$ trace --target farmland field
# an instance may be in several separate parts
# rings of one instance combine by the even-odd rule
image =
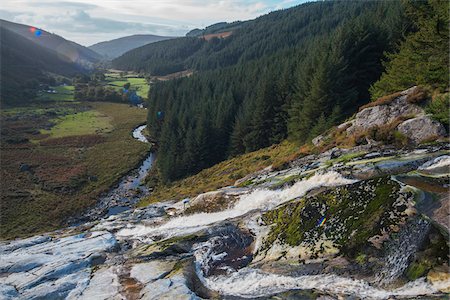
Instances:
[[[68,218],[80,213],[93,204],[101,193],[106,191],[123,175],[136,166],[149,150],[146,144],[136,141],[130,134],[133,128],[145,122],[146,116],[145,110],[124,104],[104,103],[47,102],[47,105],[6,109],[0,111],[1,125],[1,160],[2,164],[1,175],[2,180],[1,191],[1,238],[13,238],[53,230],[64,225]]]
[[[105,78],[108,85],[118,89],[120,91],[127,82],[130,83],[130,88],[136,90],[137,95],[143,98],[147,98],[149,89],[149,85],[146,79],[138,76],[138,75],[133,73],[129,74],[123,74],[116,72],[105,73]]]
[[[101,133],[107,132],[111,130],[112,126],[110,117],[99,112],[95,110],[88,110],[90,111],[80,112],[64,116],[53,121],[58,123],[49,130],[41,130],[41,134],[48,134],[52,138],[56,138],[60,137],[81,135]]]
[[[60,86],[50,87],[51,89],[55,91],[55,93],[51,93],[43,91],[40,91],[37,99],[40,101],[74,101],[74,86],[70,85],[62,85]]]

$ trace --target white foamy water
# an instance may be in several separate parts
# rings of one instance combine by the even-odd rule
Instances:
[[[308,290],[314,289],[326,293],[337,295],[351,295],[366,299],[385,299],[393,296],[400,297],[410,297],[438,293],[438,289],[446,286],[449,282],[443,282],[437,286],[426,282],[424,278],[416,280],[396,289],[390,290],[374,287],[362,280],[358,280],[334,275],[313,275],[294,277],[267,273],[251,268],[243,268],[237,272],[224,276],[214,276],[202,279],[208,288],[217,291],[223,295],[229,295],[250,298],[267,296],[291,290],[299,289]]]
[[[142,142],[147,143],[149,142],[142,132],[147,126],[148,125],[142,125],[138,127],[132,132],[133,139],[134,138]]]
[[[443,168],[446,167],[448,171],[450,167],[450,156],[446,155],[442,156],[441,156],[434,159],[425,163],[417,169],[422,170],[433,171],[439,168]]]
[[[255,190],[248,194],[242,195],[234,207],[223,211],[212,213],[199,213],[187,216],[177,217],[160,226],[150,226],[138,225],[134,227],[123,229],[118,232],[118,236],[129,236],[138,237],[152,235],[164,235],[167,237],[190,233],[223,220],[235,218],[254,210],[260,210],[262,211],[271,209],[285,202],[304,195],[309,191],[315,188],[323,186],[334,186],[350,184],[357,181],[345,178],[337,172],[332,171],[324,174],[317,174],[307,179],[297,182],[293,186],[280,190],[275,190],[261,189]]]

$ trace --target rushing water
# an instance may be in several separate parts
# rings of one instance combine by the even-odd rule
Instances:
[[[258,189],[248,194],[242,195],[234,207],[219,212],[209,213],[200,213],[171,219],[165,224],[158,226],[151,226],[139,225],[133,228],[122,229],[118,234],[120,236],[131,236],[135,237],[156,236],[160,237],[162,234],[166,237],[176,236],[188,234],[199,230],[215,223],[245,215],[247,213],[254,210],[263,211],[271,209],[294,198],[303,196],[307,192],[315,188],[323,186],[334,186],[348,184],[355,182],[355,180],[346,179],[336,172],[332,171],[324,174],[318,174],[313,176],[308,179],[300,181],[290,187],[280,191],[276,191],[265,189]]]
[[[60,234],[37,237],[0,244],[0,299],[62,298],[77,299],[121,299],[126,293],[130,298],[155,299],[177,299],[181,298],[198,299],[196,287],[186,284],[186,280],[199,280],[204,289],[217,292],[226,299],[268,297],[289,291],[313,291],[339,298],[374,299],[406,298],[436,294],[448,285],[446,281],[431,284],[422,278],[400,287],[388,287],[378,283],[388,283],[404,272],[410,258],[417,250],[429,229],[428,221],[420,220],[410,223],[400,231],[390,245],[384,269],[379,273],[379,282],[369,282],[364,280],[331,274],[306,275],[293,272],[280,272],[274,268],[263,268],[253,260],[268,227],[258,221],[262,214],[318,188],[352,184],[357,181],[346,178],[336,171],[319,172],[292,185],[276,190],[261,188],[226,189],[239,191],[235,205],[220,212],[184,214],[182,201],[175,203],[171,201],[162,202],[123,213],[133,207],[138,200],[150,192],[142,184],[155,159],[151,152],[138,169],[121,179],[118,185],[100,200],[92,219],[100,219],[91,226],[81,227],[83,232],[76,235],[68,231]],[[171,272],[173,264],[193,260],[194,272]],[[424,165],[420,170],[425,171],[443,168],[450,161],[444,157]],[[142,142],[148,142],[143,133],[144,125],[133,130],[133,137]],[[173,245],[158,248],[160,244],[152,243],[177,236]],[[175,209],[178,216],[168,216],[169,209]],[[184,238],[193,233],[192,238]]]

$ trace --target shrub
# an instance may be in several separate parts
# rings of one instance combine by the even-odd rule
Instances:
[[[449,129],[449,118],[450,110],[449,112],[450,102],[450,93],[445,93],[443,94],[439,94],[434,97],[433,97],[432,101],[429,102],[426,108],[426,112],[432,115],[432,118],[441,123],[446,127],[448,133]]]

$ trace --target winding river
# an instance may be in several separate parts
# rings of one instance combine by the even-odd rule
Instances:
[[[82,222],[96,220],[105,216],[117,215],[134,207],[140,199],[149,195],[150,191],[143,183],[145,178],[152,167],[155,159],[155,153],[151,152],[142,162],[139,167],[133,170],[122,178],[120,180],[118,184],[106,194],[100,197],[95,207],[84,214],[81,220]],[[142,125],[132,130],[132,136],[137,140],[144,143],[149,143],[148,138],[142,133],[147,127],[147,125]],[[80,224],[80,220],[79,220],[74,224]]]

